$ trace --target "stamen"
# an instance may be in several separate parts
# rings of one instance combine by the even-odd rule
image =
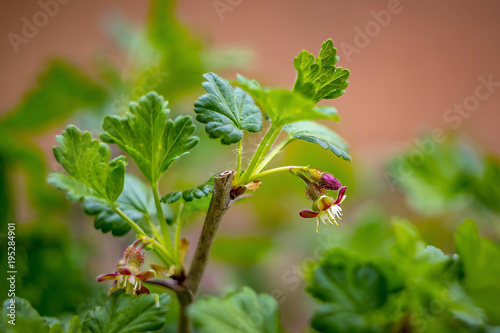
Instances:
[[[333,222],[338,226],[338,224],[335,218],[335,214],[332,213],[331,210],[328,210],[327,212]],[[333,225],[332,221],[331,224],[332,225]]]

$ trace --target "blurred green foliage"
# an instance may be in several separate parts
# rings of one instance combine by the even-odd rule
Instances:
[[[369,220],[359,225],[345,242],[344,248],[335,248],[327,251],[318,263],[310,266],[307,291],[321,302],[312,319],[312,327],[321,332],[488,332],[498,325],[498,288],[493,281],[500,281],[500,247],[488,240],[480,237],[473,222],[467,221],[459,227],[456,236],[456,246],[458,254],[446,255],[440,250],[423,242],[416,228],[406,221],[394,221],[392,225],[387,224],[382,233],[387,235],[374,241],[370,231],[380,230],[381,221]],[[364,243],[370,244],[367,248],[376,247],[376,252],[367,252]]]
[[[490,210],[496,213],[500,212],[500,161],[497,157],[483,153],[479,147],[468,140],[452,137],[443,143],[438,145],[429,138],[424,137],[418,142],[424,142],[426,146],[421,144],[394,158],[388,165],[387,179],[391,185],[402,190],[405,194],[409,205],[421,214],[431,216],[441,215],[450,212],[462,213],[473,210],[477,211]]]

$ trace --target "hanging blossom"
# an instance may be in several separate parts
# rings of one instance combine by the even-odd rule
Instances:
[[[345,194],[347,187],[342,185],[335,177],[330,174],[321,171],[317,169],[307,169],[309,170],[294,172],[294,173],[306,182],[306,196],[313,201],[312,208],[311,210],[303,210],[298,214],[303,218],[316,218],[317,222],[316,233],[319,230],[320,222],[322,222],[326,225],[338,224],[337,219],[341,219],[342,214],[341,203],[345,200],[346,196]],[[330,196],[325,194],[325,190],[338,190],[338,194],[336,199]]]
[[[124,288],[127,294],[133,294],[137,295],[142,294],[149,294],[149,290],[141,282],[155,277],[156,275],[155,271],[151,270],[142,272],[139,267],[145,263],[145,256],[142,249],[152,241],[138,239],[124,250],[122,258],[118,263],[115,273],[100,275],[97,279],[98,282],[107,281],[115,281],[114,285],[110,288],[109,292],[110,294],[115,291]]]

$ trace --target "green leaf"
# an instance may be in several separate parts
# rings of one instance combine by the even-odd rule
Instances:
[[[500,261],[500,247],[493,242],[485,238],[480,237],[477,227],[471,220],[468,220],[458,227],[455,239],[455,243],[456,249],[462,263],[466,288],[469,295],[473,300],[475,304],[483,309],[488,317],[492,325],[500,326],[500,313],[498,310],[498,301],[500,298],[500,288],[498,288],[498,281],[500,281],[500,267],[498,264]]]
[[[103,87],[94,82],[71,64],[63,60],[53,60],[48,65],[46,70],[38,79],[37,87],[28,92],[23,98],[23,101],[15,108],[6,114],[4,118],[0,120],[1,124],[18,131],[39,131],[49,126],[59,123],[68,117],[76,110],[101,105],[106,98],[106,93]]]
[[[238,80],[236,83],[250,94],[261,108],[273,122],[275,126],[283,126],[287,124],[303,120],[314,120],[325,119],[339,121],[340,119],[335,108],[330,107],[316,106],[316,102],[303,96],[302,94],[293,92],[285,89],[269,88],[262,88],[258,82],[247,79],[238,74]]]
[[[321,332],[375,332],[377,326],[370,319],[374,313],[385,305],[389,293],[386,278],[378,267],[372,263],[363,262],[360,257],[346,250],[336,248],[326,252],[310,277],[310,283],[306,290],[314,297],[321,301],[322,305],[314,315],[312,321],[312,327]]]
[[[170,112],[167,108],[168,103],[155,92],[151,92],[134,102],[130,103],[130,111],[125,119],[117,116],[108,116],[104,119],[103,128],[106,132],[100,135],[104,142],[117,144],[123,150],[132,157],[148,181],[153,184],[158,181],[162,173],[166,171],[171,164],[196,146],[200,140],[195,136],[191,136],[195,130],[192,120],[189,116],[180,116],[173,120],[167,120]]]
[[[27,301],[17,297],[7,299],[3,304],[2,317],[0,321],[2,324],[2,332],[7,333],[49,333],[49,326],[36,310],[32,308],[31,304]],[[14,306],[14,309],[8,308]],[[14,304],[10,302],[14,300]]]
[[[82,332],[83,328],[83,326],[81,320],[79,316],[75,316],[70,320],[69,327],[66,333],[78,333]]]
[[[112,293],[102,306],[95,308],[88,313],[84,320],[83,327],[85,332],[98,333],[127,333],[151,331],[157,330],[163,327],[165,323],[165,316],[168,310],[167,306],[170,302],[170,296],[167,294],[153,294],[134,296],[125,294],[123,290]]]
[[[58,172],[51,174],[48,181],[61,190],[68,192],[68,198],[73,201],[88,200],[92,200],[104,204],[113,205],[123,190],[124,179],[126,160],[124,156],[120,156],[110,161],[110,148],[106,145],[93,138],[89,132],[82,133],[77,127],[70,124],[62,134],[56,137],[60,146],[55,146],[53,150],[56,159],[70,175]]]
[[[263,294],[257,295],[251,288],[245,287],[241,292],[229,294],[222,299],[211,297],[200,299],[189,308],[189,314],[193,320],[196,326],[200,327],[202,332],[207,333],[234,332],[259,333],[275,333],[280,332],[279,311],[277,302],[269,294]]]
[[[378,309],[385,303],[387,295],[387,286],[385,277],[378,270],[375,266],[369,263],[361,263],[359,257],[345,250],[338,249],[327,251],[316,268],[310,284],[307,289],[314,297],[322,301],[337,304],[345,310],[349,310],[359,313],[365,313],[371,310]]]
[[[55,324],[50,327],[49,333],[64,333],[62,326],[58,323]]]
[[[345,93],[345,89],[349,83],[347,80],[350,74],[349,70],[334,66],[340,60],[337,56],[337,51],[331,39],[329,39],[322,44],[321,50],[319,56],[315,59],[314,55],[304,50],[294,60],[294,67],[297,71],[297,77],[292,91],[302,93],[304,96],[317,102],[323,99],[332,99],[340,97]]]
[[[222,144],[229,145],[241,141],[243,137],[243,130],[254,133],[262,131],[262,115],[260,110],[255,104],[250,95],[239,87],[233,88],[228,81],[220,77],[213,73],[208,73],[203,76],[207,81],[202,84],[207,93],[199,98],[193,107],[197,115],[196,120],[206,125],[205,129],[210,138],[221,139]]]
[[[196,187],[187,189],[182,191],[177,191],[169,193],[162,198],[161,201],[166,203],[171,204],[176,202],[182,198],[186,202],[190,202],[196,199],[200,199],[208,196],[212,193],[213,189],[214,180],[213,177],[203,184]]]
[[[343,158],[344,160],[351,161],[351,159],[348,153],[348,147],[345,141],[337,134],[328,128],[313,121],[300,121],[284,126],[284,130],[290,134],[290,140],[297,139],[317,144],[323,148],[329,150],[337,156]]]
[[[151,188],[138,178],[130,174],[126,174],[124,185],[124,190],[116,202],[120,204],[120,208],[129,218],[135,222],[150,236],[154,236],[152,232],[152,228],[147,220],[147,216],[151,217],[157,223],[157,214]],[[105,205],[92,201],[85,201],[82,206],[86,214],[96,216],[94,225],[96,229],[100,229],[105,233],[111,231],[114,236],[122,236],[128,233],[131,228],[122,218],[111,209]],[[168,205],[162,204],[164,216],[171,217],[172,213]]]

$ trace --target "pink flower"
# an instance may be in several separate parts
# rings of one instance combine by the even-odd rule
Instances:
[[[145,259],[142,249],[148,243],[143,243],[138,246],[137,245],[144,240],[138,239],[131,245],[126,248],[121,259],[118,263],[115,273],[105,274],[98,276],[97,280],[98,282],[107,281],[115,281],[114,285],[110,288],[109,293],[111,293],[119,289],[125,289],[126,293],[139,295],[144,293],[149,294],[149,290],[144,286],[143,287],[142,282],[155,277],[156,275],[155,271],[151,270],[142,272],[139,267],[144,263]]]
[[[344,186],[340,188],[336,201],[331,197],[327,195],[323,194],[314,198],[312,198],[313,200],[312,210],[303,210],[298,214],[303,218],[317,218],[317,225],[316,232],[318,232],[321,220],[326,226],[328,221],[332,226],[334,223],[338,226],[337,217],[340,221],[342,214],[342,210],[340,204],[346,199],[345,193],[347,188],[348,187]]]

